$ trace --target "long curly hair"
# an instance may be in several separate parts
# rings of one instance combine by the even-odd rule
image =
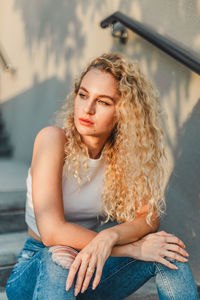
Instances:
[[[115,78],[120,98],[116,105],[117,118],[117,122],[102,151],[102,155],[106,156],[106,165],[104,177],[104,184],[102,192],[102,210],[105,217],[105,223],[111,220],[115,220],[119,223],[132,220],[145,209],[146,215],[146,221],[150,225],[153,217],[161,215],[165,208],[164,191],[165,164],[166,158],[164,147],[164,135],[161,125],[161,112],[157,92],[149,80],[145,78],[136,62],[128,62],[120,53],[110,53],[99,56],[91,61],[75,82],[73,92],[69,95],[65,105],[61,108],[60,112],[63,120],[62,124],[65,129],[67,137],[67,142],[65,146],[66,162],[67,170],[71,170],[80,183],[81,177],[79,173],[80,166],[83,165],[87,174],[87,159],[89,156],[87,148],[82,142],[81,137],[76,128],[74,122],[74,100],[79,90],[80,85],[83,78],[88,71],[95,68],[104,72],[108,72]],[[85,154],[86,159],[82,163],[80,160],[80,151]]]

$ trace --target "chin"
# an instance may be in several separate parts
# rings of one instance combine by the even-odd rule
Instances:
[[[92,134],[92,130],[91,129],[86,127],[87,128],[85,128],[81,126],[76,126],[76,128],[79,134],[82,135],[91,135]]]

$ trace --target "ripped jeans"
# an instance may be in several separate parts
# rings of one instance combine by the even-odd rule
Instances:
[[[173,263],[177,265],[179,269],[175,270],[170,269],[159,263],[141,261],[126,257],[109,257],[104,266],[100,282],[94,291],[92,288],[92,284],[94,277],[94,273],[88,288],[83,294],[79,293],[76,298],[74,295],[74,282],[69,291],[65,291],[65,285],[69,270],[68,266],[63,266],[54,259],[52,259],[52,251],[41,242],[28,238],[25,243],[23,248],[19,255],[17,262],[13,270],[7,283],[6,290],[7,296],[9,300],[37,300],[72,300],[76,299],[83,300],[88,300],[92,299],[101,300],[119,300],[129,296],[153,276],[156,276],[156,284],[159,296],[159,299],[166,300],[179,300],[197,300],[198,297],[196,288],[189,263],[182,263],[174,260]]]

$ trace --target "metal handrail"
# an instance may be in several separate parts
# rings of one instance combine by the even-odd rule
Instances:
[[[160,49],[164,52],[183,64],[193,71],[200,75],[200,60],[196,57],[175,43],[166,38],[144,25],[134,20],[120,12],[115,12],[115,13],[104,19],[100,24],[101,27],[104,28],[108,27],[109,25],[113,25],[117,22],[119,22],[148,41],[155,46]]]

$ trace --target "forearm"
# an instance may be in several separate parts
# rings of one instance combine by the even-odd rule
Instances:
[[[116,245],[122,245],[130,243],[138,240],[149,233],[157,231],[159,227],[159,218],[154,218],[152,221],[152,225],[147,224],[146,219],[146,215],[142,215],[137,217],[131,222],[127,222],[108,228],[108,230],[116,232],[118,236],[117,240]]]
[[[43,243],[47,246],[64,245],[69,246],[75,249],[79,250],[83,249],[86,245],[90,243],[93,238],[99,233],[80,226],[76,224],[68,222],[62,222],[53,226],[46,231],[42,232],[41,236]],[[112,256],[122,256],[124,249],[116,246],[124,245],[137,240],[149,233],[157,230],[159,223],[159,221],[154,222],[152,227],[146,223],[145,217],[137,217],[134,221],[130,223],[126,222],[103,230],[101,232],[104,236],[105,230],[107,233],[107,238],[112,239],[113,243],[117,248],[113,247]]]
[[[80,226],[76,224],[68,222],[62,222],[61,224],[54,226],[53,225],[52,231],[49,227],[47,232],[44,231],[41,237],[44,244],[49,247],[49,246],[62,245],[71,247],[79,251],[85,247],[98,233],[96,232]]]
[[[129,257],[130,255],[129,256],[129,251],[128,244],[124,244],[126,245],[118,245],[113,247],[110,255],[112,257]]]

